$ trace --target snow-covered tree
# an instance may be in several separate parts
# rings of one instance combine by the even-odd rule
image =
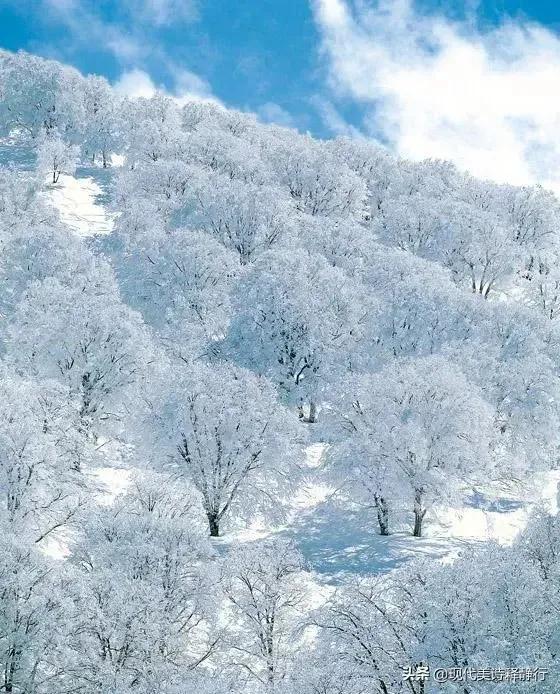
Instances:
[[[380,213],[375,229],[380,239],[389,245],[394,245],[399,248],[424,257],[430,257],[430,253],[436,244],[441,243],[442,237],[448,224],[445,206],[446,201],[439,198],[432,198],[424,192],[418,192],[411,195],[401,195],[397,197],[389,197],[380,204]]]
[[[271,186],[245,183],[221,174],[202,175],[194,184],[193,194],[194,198],[192,224],[199,226],[213,235],[228,248],[237,252],[242,264],[248,264],[259,254],[269,249],[290,233],[289,206],[281,191]],[[191,221],[191,216],[187,215],[187,220]]]
[[[326,681],[330,689],[316,689],[317,692],[338,693],[341,680],[350,687],[347,691],[354,693],[369,691],[385,694],[400,694],[404,692],[411,694],[423,694],[422,684],[408,683],[402,680],[405,667],[415,664],[414,651],[417,641],[416,633],[411,628],[411,633],[406,634],[407,624],[406,620],[410,613],[409,604],[398,600],[393,592],[389,593],[390,586],[373,578],[344,586],[335,592],[312,619],[319,628],[319,648],[325,663],[337,662],[338,668]]]
[[[227,364],[218,363],[207,366],[196,362],[187,369],[169,368],[156,380],[148,397],[146,421],[148,456],[160,458],[154,462],[170,466],[173,471],[190,482],[201,495],[211,535],[218,536],[223,525],[230,519],[251,517],[260,508],[268,508],[273,514],[280,514],[282,495],[287,494],[298,457],[297,433],[289,413],[278,402],[273,387],[263,378]]]
[[[468,340],[471,336],[479,309],[476,299],[467,295],[454,285],[449,272],[436,263],[419,258],[401,250],[377,246],[369,255],[361,274],[363,284],[374,292],[382,308],[378,313],[376,320],[371,327],[363,357],[366,362],[373,356],[386,359],[393,357],[422,356],[441,352],[448,344]],[[378,343],[377,351],[371,348]]]
[[[264,692],[276,692],[279,685],[287,675],[290,664],[302,642],[302,614],[308,598],[303,571],[303,558],[288,541],[271,540],[233,549],[227,558],[222,579],[222,588],[231,607],[232,617],[230,627],[232,659],[247,671],[263,688]]]
[[[158,224],[144,224],[142,219],[133,225],[130,216],[124,229],[119,225],[119,235],[125,246],[125,251],[116,255],[117,269],[124,297],[130,305],[139,310],[146,321],[155,328],[166,346],[183,358],[190,358],[190,350],[205,351],[200,341],[212,342],[224,338],[231,314],[230,293],[240,267],[237,254],[227,249],[210,235],[181,228],[170,230]]]
[[[493,452],[503,468],[503,472],[512,482],[521,480],[536,469],[548,469],[555,464],[558,449],[559,411],[557,405],[557,381],[558,337],[553,325],[535,312],[521,306],[499,302],[484,302],[468,340],[461,340],[448,346],[445,351],[449,359],[460,364],[469,381],[476,383],[493,410]]]
[[[351,219],[304,215],[300,215],[297,225],[298,242],[312,254],[322,255],[330,265],[340,268],[353,277],[361,277],[371,262],[371,257],[376,254],[378,244],[370,230]]]
[[[66,673],[66,662],[58,657],[68,630],[68,605],[65,596],[66,586],[58,563],[46,557],[35,547],[25,545],[20,536],[6,532],[3,523],[0,544],[0,688],[5,693],[34,692],[41,694],[64,690],[63,679]]]
[[[73,550],[71,560],[74,584],[70,594],[74,602],[73,627],[67,645],[67,657],[71,670],[70,685],[91,693],[103,691],[176,692],[175,686],[180,683],[183,688],[196,682],[196,671],[212,654],[218,642],[217,633],[212,627],[214,607],[210,566],[211,553],[199,526],[193,525],[187,489],[178,490],[176,482],[167,493],[161,491],[164,479],[155,484],[149,480],[119,499],[110,509],[101,508],[89,517],[82,538]]]
[[[348,137],[339,137],[324,144],[326,148],[333,156],[336,164],[341,161],[365,183],[366,191],[366,208],[364,212],[364,221],[371,221],[376,219],[379,214],[382,202],[390,196],[389,190],[391,190],[401,181],[402,175],[399,168],[399,164],[389,152],[375,143],[364,139],[355,139]]]
[[[351,170],[344,162],[338,161],[324,144],[315,141],[308,136],[294,136],[290,132],[276,129],[277,138],[267,152],[279,182],[289,193],[297,210],[310,215],[352,217],[360,218],[363,212],[366,195],[366,186],[362,179]]]
[[[0,167],[0,281],[2,285],[0,296],[0,316],[9,317],[29,283],[54,276],[64,283],[75,281],[75,277],[82,277],[91,271],[91,267],[96,261],[92,253],[85,245],[82,240],[63,226],[53,209],[49,206],[41,195],[40,186],[35,177],[9,169]]]
[[[123,134],[128,166],[148,165],[163,158],[171,159],[181,150],[183,139],[181,128],[179,107],[172,99],[158,92],[150,98],[127,99],[122,106]]]
[[[78,145],[69,144],[65,142],[56,134],[52,134],[41,137],[37,152],[37,172],[43,176],[48,175],[51,179],[53,184],[58,183],[61,174],[72,176],[75,172],[80,150]]]
[[[460,490],[489,474],[489,453],[492,412],[476,387],[469,383],[458,369],[441,358],[436,356],[391,363],[379,372],[348,378],[339,385],[340,401],[335,405],[334,426],[344,433],[336,435],[331,456],[334,462],[335,476],[344,479],[354,495],[369,507],[375,509],[381,534],[388,534],[391,507],[406,505],[414,511],[414,536],[421,536],[424,516],[433,504],[451,498]]]
[[[79,399],[81,424],[85,430],[101,420],[122,415],[126,389],[134,383],[150,361],[152,354],[140,317],[120,302],[109,270],[101,264],[88,277],[89,283],[85,285],[79,280],[72,286],[65,286],[57,278],[48,278],[41,282],[32,284],[19,304],[8,327],[7,358],[19,371],[36,378],[58,379],[68,387],[71,394]]]
[[[68,141],[76,141],[80,136],[84,121],[84,110],[83,97],[85,80],[75,69],[22,52],[12,53],[0,51],[0,113],[3,131],[8,133],[15,129],[26,132],[35,138],[45,129],[49,134],[56,129]]]
[[[234,315],[228,340],[237,360],[245,366],[271,379],[281,391],[300,406],[311,402],[310,421],[315,421],[315,406],[327,374],[348,363],[367,328],[374,319],[377,306],[365,289],[347,277],[342,270],[328,265],[324,259],[304,252],[295,254],[288,250],[266,253],[237,286],[234,295]]]
[[[95,163],[97,155],[100,155],[103,168],[109,167],[112,152],[120,150],[122,146],[122,137],[123,125],[119,121],[121,103],[105,79],[95,76],[89,76],[86,80],[84,87],[85,130],[84,135],[83,152]]]
[[[481,209],[475,205],[458,202],[452,204],[448,212],[448,218],[441,244],[441,251],[443,262],[451,271],[458,284],[466,286],[473,292],[487,298],[493,290],[504,289],[504,284],[509,277],[515,273],[522,263],[522,256],[520,248],[511,237],[511,233],[504,222],[490,205]]]
[[[207,121],[199,124],[186,143],[188,162],[195,162],[200,166],[231,178],[250,183],[264,184],[272,178],[269,169],[256,148],[249,152],[246,139],[236,134],[223,122],[216,123]]]
[[[88,452],[77,434],[77,408],[66,390],[53,383],[40,384],[24,380],[9,373],[4,364],[0,367],[0,486],[1,490],[0,521],[5,530],[17,533],[22,543],[40,543],[57,531],[65,530],[74,520],[83,503],[85,484],[79,473]]]

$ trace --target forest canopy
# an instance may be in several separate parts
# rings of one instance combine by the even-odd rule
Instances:
[[[557,470],[560,439],[560,205],[554,194],[538,186],[520,187],[479,180],[443,161],[406,162],[372,141],[343,138],[324,141],[203,100],[179,102],[161,92],[150,98],[123,98],[102,78],[24,53],[0,52],[0,691],[24,694],[424,694],[424,682],[404,677],[407,668],[421,666],[472,669],[533,666],[552,673],[543,681],[499,684],[494,691],[555,692],[560,654],[560,534],[554,509],[536,508],[511,545],[471,542],[443,562],[420,551],[443,509],[457,509],[469,498],[514,492],[528,501],[541,495],[540,485]],[[314,488],[325,488],[342,515],[354,513],[382,552],[407,547],[393,569],[321,575],[305,548],[332,533],[337,516],[312,538],[297,530],[297,501]],[[98,179],[114,227],[108,234],[75,234],[53,204],[51,193],[72,177]],[[447,681],[438,692],[489,692],[487,683]]]

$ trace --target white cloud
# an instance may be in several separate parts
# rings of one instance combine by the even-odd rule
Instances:
[[[367,5],[361,0],[312,0],[317,24],[322,36],[322,50],[329,69],[330,85],[338,98],[351,98],[365,106],[368,113],[364,125],[367,132],[387,138],[400,155],[415,159],[434,157],[450,159],[479,176],[518,184],[539,182],[560,191],[560,38],[540,25],[507,21],[495,28],[477,30],[472,22],[454,22],[441,16],[421,15],[408,0],[387,0]]]
[[[170,71],[174,79],[174,87],[173,91],[176,98],[184,100],[190,100],[217,101],[212,92],[210,84],[203,78],[189,70],[175,66],[171,66]]]
[[[274,102],[267,102],[259,107],[257,110],[257,114],[261,120],[267,123],[273,123],[285,127],[293,128],[296,127],[295,120],[291,114],[278,104]]]
[[[309,99],[311,103],[316,109],[320,115],[323,122],[334,135],[341,136],[345,136],[355,138],[363,137],[363,134],[354,126],[348,123],[330,100],[324,98],[318,95],[315,95]]]
[[[104,16],[102,4],[97,0],[37,0],[46,17],[58,24],[63,24],[68,31],[68,42],[58,48],[64,50],[70,48],[95,45],[111,52],[120,63],[129,67],[149,58],[163,60],[168,58],[164,45],[157,37],[156,29],[172,25],[178,26],[195,22],[199,19],[198,0],[120,0],[115,15],[111,20]]]
[[[42,9],[51,20],[64,26],[68,33],[67,42],[58,48],[64,50],[78,46],[89,46],[93,44],[103,47],[112,53],[120,62],[131,63],[138,60],[145,53],[145,45],[134,33],[131,27],[121,26],[104,21],[96,11],[95,4],[91,6],[84,0],[43,0]]]
[[[161,92],[174,99],[180,104],[194,100],[211,102],[220,106],[222,104],[212,93],[211,88],[208,82],[194,73],[185,69],[173,67],[170,70],[174,79],[173,89],[167,89],[161,85],[157,85],[146,71],[138,68],[124,71],[113,85],[116,92],[122,96],[134,98],[144,97],[149,98],[157,92]]]
[[[129,15],[134,20],[158,26],[165,26],[173,24],[190,23],[197,21],[199,17],[198,0],[121,0],[121,6]]]
[[[134,69],[122,73],[120,77],[114,85],[115,91],[121,95],[133,98],[138,98],[140,97],[149,98],[155,94],[157,90],[156,86],[149,75],[145,71],[138,69]]]
[[[198,3],[194,0],[140,0],[140,4],[144,15],[147,19],[152,21],[157,25],[162,26],[180,22],[193,22],[197,20],[199,16],[198,9]],[[132,3],[133,5],[138,3]]]

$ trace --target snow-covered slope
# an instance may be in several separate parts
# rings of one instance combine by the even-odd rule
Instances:
[[[81,236],[91,236],[111,233],[114,223],[114,216],[101,201],[106,194],[99,183],[92,177],[77,177],[62,174],[56,184],[48,184],[44,195],[58,211],[63,222],[77,234]]]

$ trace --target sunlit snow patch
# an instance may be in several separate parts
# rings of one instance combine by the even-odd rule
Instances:
[[[103,190],[93,178],[77,178],[67,175],[60,175],[59,181],[55,184],[48,184],[44,194],[58,211],[63,222],[80,236],[90,236],[110,233],[114,225],[114,215],[108,213],[105,207],[96,200],[103,194]]]
[[[102,467],[94,470],[93,473],[102,488],[98,496],[98,502],[104,505],[111,505],[115,500],[117,496],[124,493],[130,485],[131,479],[131,473],[130,469],[111,467]]]
[[[535,475],[534,483],[535,492],[532,499],[525,501],[511,499],[511,505],[504,505],[501,509],[499,504],[494,504],[487,508],[472,506],[465,506],[460,509],[453,509],[449,508],[438,512],[436,522],[427,528],[427,536],[446,536],[467,540],[494,541],[504,544],[510,544],[525,527],[531,511],[540,506],[553,513],[558,512],[558,493],[560,482],[560,474],[557,470]]]
[[[125,159],[124,155],[117,154],[113,153],[111,156],[111,167],[114,168],[122,167],[124,165]]]
[[[71,553],[66,539],[62,535],[58,535],[46,539],[41,546],[41,550],[44,555],[56,560],[65,560]]]

